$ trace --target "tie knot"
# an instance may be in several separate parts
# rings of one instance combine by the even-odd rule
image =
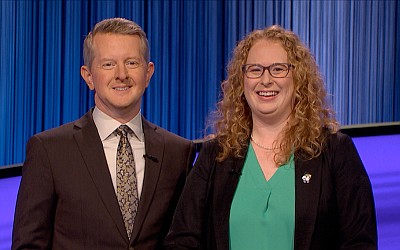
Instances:
[[[120,136],[126,137],[128,133],[133,133],[133,131],[126,125],[121,125],[116,129],[116,133]]]

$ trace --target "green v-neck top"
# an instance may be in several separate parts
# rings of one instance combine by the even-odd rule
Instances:
[[[292,155],[288,163],[279,167],[271,178],[267,182],[264,176],[255,154],[253,147],[250,143],[241,176],[231,205],[229,224],[230,250],[237,250],[249,249],[254,250],[285,250],[294,249],[295,198],[295,185],[294,156]]]

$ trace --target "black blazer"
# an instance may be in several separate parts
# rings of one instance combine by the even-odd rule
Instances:
[[[329,137],[325,148],[320,156],[312,160],[300,160],[299,154],[295,154],[295,233],[294,246],[295,250],[318,249],[360,249],[364,250],[377,248],[377,230],[373,194],[368,176],[352,141],[348,136],[338,133]],[[178,204],[171,228],[165,242],[166,249],[229,249],[229,216],[230,208],[244,162],[245,158],[229,158],[220,163],[215,161],[218,150],[217,142],[212,140],[205,143],[202,148],[198,160],[188,178],[180,200]],[[312,174],[309,183],[304,183],[302,178],[305,173]],[[247,149],[243,152],[246,156]]]
[[[77,121],[32,136],[27,145],[27,155],[23,167],[23,173],[17,201],[14,224],[12,249],[129,249],[133,247],[137,250],[159,249],[168,230],[174,210],[184,184],[188,168],[191,166],[193,158],[193,146],[191,142],[175,135],[143,119],[146,154],[154,156],[145,160],[145,169],[142,193],[130,242],[126,232],[104,153],[103,147],[90,111]]]

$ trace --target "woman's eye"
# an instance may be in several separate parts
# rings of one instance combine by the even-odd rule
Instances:
[[[250,72],[256,72],[254,73],[262,71],[262,69],[258,67],[251,67],[247,70]]]
[[[276,66],[272,68],[271,71],[276,72],[278,73],[287,70],[282,66]]]

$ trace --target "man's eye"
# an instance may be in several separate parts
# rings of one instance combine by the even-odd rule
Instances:
[[[140,63],[137,61],[127,61],[126,64],[127,67],[133,69],[131,68],[136,68],[140,66]]]
[[[102,64],[102,68],[105,69],[113,69],[115,66],[116,65],[110,62]]]

